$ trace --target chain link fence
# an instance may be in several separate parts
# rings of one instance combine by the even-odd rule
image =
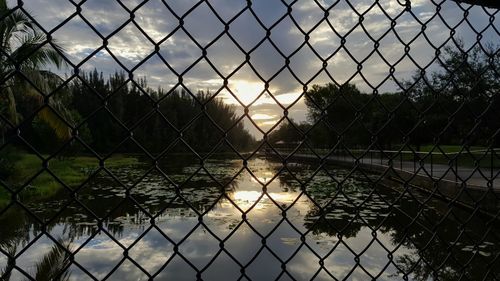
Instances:
[[[497,1],[233,1],[106,1],[0,1],[0,235],[0,279],[9,280],[500,280],[499,215],[499,96],[500,36]],[[53,14],[40,14],[46,5],[61,5]]]

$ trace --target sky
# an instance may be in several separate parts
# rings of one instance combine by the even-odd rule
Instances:
[[[463,11],[471,6],[446,0],[438,7],[429,0],[412,0],[411,13],[404,12],[405,7],[395,0],[379,0],[379,6],[368,0],[353,1],[352,7],[344,0],[339,1],[325,16],[325,12],[336,0],[297,0],[290,7],[291,13],[287,14],[291,0],[253,0],[250,9],[246,0],[212,0],[206,1],[184,0],[121,0],[122,5],[116,0],[74,0],[82,10],[78,15],[76,5],[69,0],[26,0],[23,7],[33,15],[44,29],[51,32],[53,37],[64,47],[71,63],[81,64],[80,69],[89,71],[95,68],[106,75],[117,70],[134,70],[134,77],[146,77],[151,88],[161,87],[170,91],[179,81],[178,75],[182,74],[183,84],[192,91],[209,90],[237,108],[238,115],[243,113],[243,105],[251,104],[249,114],[262,131],[269,130],[283,115],[283,109],[277,104],[276,100],[284,107],[292,106],[289,110],[289,116],[299,123],[307,120],[307,109],[301,97],[305,85],[324,84],[334,81],[341,84],[347,82],[353,83],[366,93],[399,91],[395,81],[407,81],[418,68],[430,65],[430,70],[434,69],[435,47],[446,44],[452,31],[453,37],[464,41],[466,48],[477,42],[477,32],[482,32],[481,44],[499,44],[500,19],[494,16],[494,10],[474,7],[468,10],[465,22]],[[244,125],[259,139],[262,135],[247,119]],[[93,52],[104,44],[102,38],[108,38],[108,50]],[[393,30],[391,30],[391,19],[399,16]],[[392,65],[394,65],[394,77],[387,79]],[[62,74],[73,72],[69,67],[58,71]],[[363,25],[359,25],[359,14],[363,14]],[[179,18],[183,18],[183,29],[179,28]],[[230,22],[227,34],[223,22]],[[144,30],[150,38],[143,35],[137,26]],[[134,22],[127,23],[131,16],[133,10]],[[305,34],[309,36],[308,44],[304,44]],[[155,45],[159,43],[159,52],[155,54]],[[410,49],[405,56],[405,43]],[[246,51],[249,55],[249,61],[245,63]],[[10,0],[11,8],[18,2]],[[426,23],[425,31],[419,21]],[[344,48],[340,38],[345,37]],[[359,61],[363,68],[357,71]],[[203,58],[203,48],[208,59]],[[238,98],[239,102],[231,95],[230,91]],[[271,35],[266,39],[267,29]],[[263,95],[254,101],[263,91]]]

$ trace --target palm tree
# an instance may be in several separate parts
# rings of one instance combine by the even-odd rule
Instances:
[[[0,280],[3,281],[9,281],[11,277],[12,271],[15,267],[15,258],[13,258],[15,255],[17,251],[17,247],[16,243],[11,241],[7,241],[7,242],[0,244],[3,248],[5,248],[9,256],[7,258],[7,263],[4,268],[0,270]]]
[[[61,55],[64,50],[53,40],[48,41],[45,33],[39,29],[31,17],[19,10],[8,8],[6,0],[0,0],[0,123],[9,123],[17,125],[22,117],[18,114],[16,101],[21,97],[37,107],[38,112],[37,116],[51,127],[59,138],[66,139],[70,137],[70,128],[61,120],[54,113],[47,105],[55,109],[65,117],[71,117],[61,102],[56,98],[50,97],[48,104],[44,102],[44,97],[33,86],[46,93],[61,83],[62,78],[51,72],[40,69],[47,65],[55,65],[59,70],[65,63]],[[0,129],[3,144],[4,135],[8,129],[4,124]],[[26,78],[34,84],[27,83]],[[21,77],[20,73],[27,78]]]
[[[60,240],[59,239],[59,243],[63,245],[63,248],[55,244],[48,253],[44,255],[42,259],[35,264],[36,271],[34,275],[35,280],[42,281],[66,281],[70,279],[70,274],[69,267],[71,264],[70,257],[71,247],[71,243]]]
[[[72,250],[71,242],[66,242],[61,239],[57,240],[61,246],[55,245],[34,265],[35,271],[31,274],[37,281],[69,281],[71,273],[69,270],[71,264],[70,257],[70,253]],[[17,250],[17,246],[14,241],[4,245],[7,249],[9,255],[6,267],[0,270],[0,281],[10,281],[12,273],[15,267],[15,261],[14,257]]]

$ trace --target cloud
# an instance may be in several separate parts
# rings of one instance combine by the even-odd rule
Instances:
[[[468,21],[462,21],[465,12],[457,3],[450,1],[443,2],[437,15],[435,4],[424,0],[412,1],[411,14],[396,1],[387,0],[375,2],[367,0],[356,1],[353,8],[344,1],[298,1],[291,5],[291,13],[287,15],[288,7],[281,1],[254,0],[249,7],[245,1],[214,0],[209,2],[187,1],[167,1],[168,6],[159,0],[145,2],[133,0],[123,1],[123,6],[115,1],[88,0],[81,5],[81,14],[76,13],[78,7],[65,0],[26,1],[24,8],[34,14],[41,25],[49,31],[66,49],[71,62],[75,64],[87,60],[81,67],[87,70],[95,68],[107,74],[121,69],[134,70],[135,77],[145,76],[153,88],[159,87],[172,88],[178,81],[178,75],[182,75],[185,86],[195,91],[209,89],[212,93],[221,90],[220,97],[233,104],[238,104],[227,91],[232,91],[247,104],[264,89],[264,85],[268,82],[270,93],[286,106],[301,94],[305,85],[350,82],[369,93],[375,88],[380,92],[399,90],[392,79],[386,79],[392,66],[395,70],[394,79],[406,80],[419,68],[435,69],[431,64],[437,49],[448,43],[451,33],[456,38],[463,38],[466,46],[476,43],[478,32],[484,34],[480,42],[485,45],[488,41],[498,44],[499,36],[489,24],[489,17],[480,6],[468,9]],[[268,94],[252,105],[257,115],[267,112],[264,106],[276,103]],[[300,121],[305,120],[305,105],[300,100],[289,112]],[[88,56],[103,44],[103,38],[109,37],[108,48],[91,57]],[[275,105],[271,116],[281,116],[282,108]],[[144,62],[155,50],[155,45],[159,45],[159,52]],[[53,29],[72,15],[71,20],[59,28]],[[228,89],[223,87],[225,77],[229,82]],[[136,16],[131,22],[130,11]],[[493,24],[498,28],[499,24],[496,19]],[[227,23],[229,31],[223,33]],[[206,49],[206,60],[202,55]],[[127,25],[120,29],[128,21]]]

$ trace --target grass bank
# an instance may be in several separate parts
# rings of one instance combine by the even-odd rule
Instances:
[[[393,150],[386,150],[381,157],[379,150],[375,149],[368,152],[364,149],[349,149],[349,153],[342,150],[336,151],[332,156],[360,157],[363,156],[366,162],[373,158],[376,162],[381,158],[386,159],[392,157],[396,167],[400,161],[406,161],[419,163],[422,162],[428,164],[432,163],[437,164],[449,165],[472,168],[477,167],[489,169],[489,168],[500,169],[500,148],[494,148],[494,153],[486,147],[473,146],[466,150],[462,150],[462,146],[456,145],[440,145],[440,151],[432,145],[425,145],[420,147],[420,151],[410,151],[405,149],[400,153],[398,147],[394,147]],[[324,156],[331,152],[329,149],[314,149],[319,156]],[[313,155],[309,149],[298,150],[297,154],[306,154]],[[277,149],[283,153],[290,153],[291,149]]]
[[[22,201],[31,200],[43,200],[52,197],[64,188],[55,178],[53,174],[68,186],[73,187],[77,186],[86,180],[91,172],[99,168],[99,162],[95,157],[87,156],[82,156],[59,158],[54,158],[48,161],[47,171],[43,169],[43,161],[36,155],[23,152],[16,152],[15,161],[13,164],[13,172],[5,181],[10,188],[17,190],[26,185],[19,194]],[[138,158],[124,155],[117,155],[104,160],[105,167],[112,168],[135,165],[139,164]],[[11,195],[4,187],[0,186],[0,207],[9,203]]]
[[[440,150],[436,147],[433,145],[424,145],[420,147],[420,152],[424,153],[425,152],[429,152],[432,150],[435,152],[441,152],[441,150],[445,153],[456,153],[462,151],[463,147],[459,145],[439,145]],[[485,151],[489,149],[487,147],[477,146],[471,146],[467,148],[471,151]],[[467,153],[466,149],[465,151],[464,149],[464,153]],[[413,147],[414,150],[416,150],[416,147]]]

